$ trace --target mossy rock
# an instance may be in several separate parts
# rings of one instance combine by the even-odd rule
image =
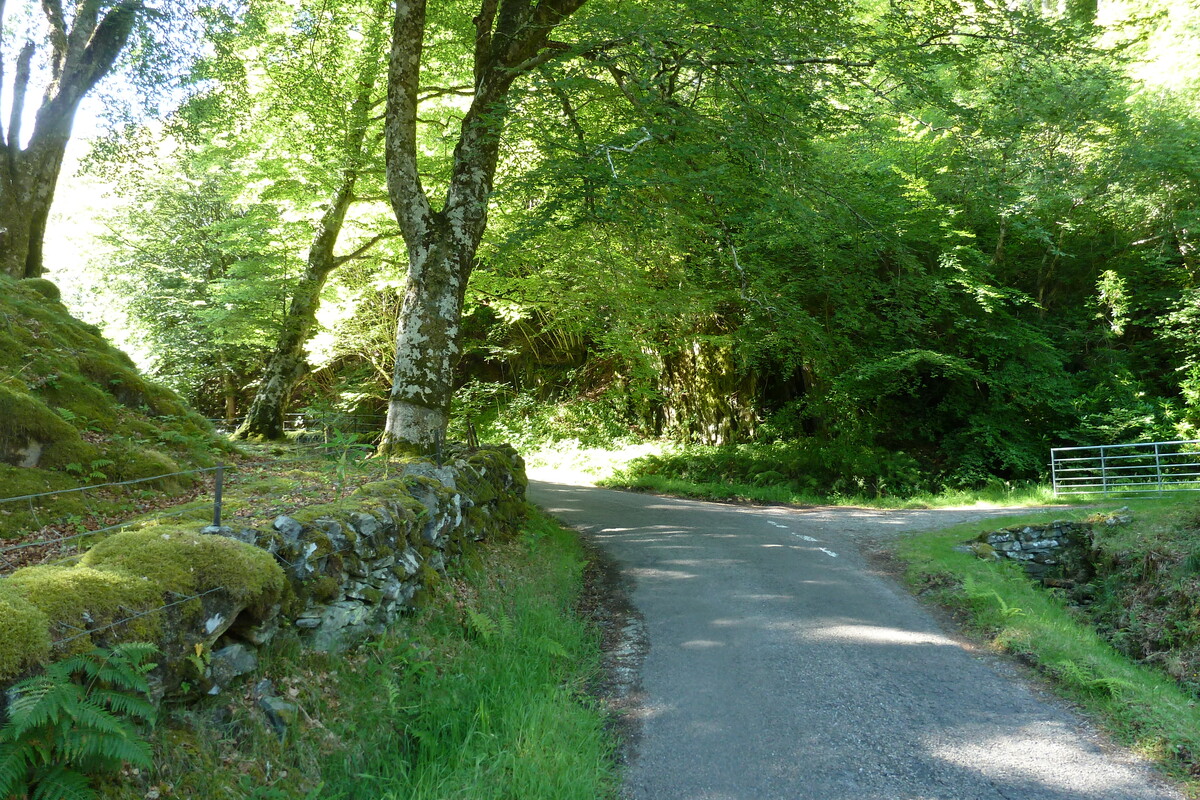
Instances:
[[[167,652],[187,652],[193,643],[180,641],[179,636],[204,635],[201,626],[209,603],[202,599],[212,590],[218,591],[226,611],[247,608],[255,615],[264,616],[284,598],[283,571],[266,551],[221,536],[206,536],[183,527],[161,527],[115,534],[96,545],[75,565],[44,565],[20,569],[0,582],[0,680],[10,679],[51,656],[83,651],[95,645],[137,640],[155,641]]]
[[[64,653],[83,652],[100,643],[88,635],[76,636],[84,630],[105,628],[117,621],[162,604],[163,591],[156,583],[130,573],[79,566],[44,565],[18,570],[5,580],[6,587],[40,610],[48,621],[48,631],[53,640],[64,642],[60,650]],[[156,615],[146,615],[123,625],[118,635],[127,640],[151,641],[160,634],[160,618]]]
[[[234,599],[252,604],[255,608],[265,608],[279,600],[284,586],[283,572],[270,554],[256,547],[221,536],[202,535],[184,526],[161,525],[141,530],[118,533],[98,543],[81,559],[80,566],[123,572],[147,579],[165,591],[186,595],[219,586]]]
[[[111,454],[115,462],[114,469],[116,478],[122,481],[141,481],[152,477],[156,480],[148,480],[141,484],[143,488],[153,488],[173,494],[179,493],[194,485],[196,481],[195,476],[174,474],[182,471],[180,465],[166,454],[144,447],[125,446]]]
[[[48,659],[50,652],[49,619],[43,611],[0,582],[0,680],[7,680]]]
[[[40,278],[28,278],[20,281],[19,285],[22,289],[31,290],[52,301],[61,301],[61,292],[58,286],[48,279]]]
[[[81,517],[88,513],[87,499],[78,493],[60,495],[50,495],[34,499],[0,503],[0,542],[3,530],[35,530],[46,524],[68,517]],[[40,495],[75,486],[76,480],[67,474],[44,470],[26,469],[0,463],[0,481],[5,497],[11,498],[33,495]]]
[[[86,458],[88,449],[77,430],[42,402],[28,394],[19,392],[0,384],[0,461],[16,466],[32,467],[70,463],[72,457]]]
[[[6,465],[24,468],[39,476],[36,482],[62,488],[52,476],[65,473],[74,486],[94,484],[115,478],[138,478],[214,465],[220,455],[234,449],[174,393],[140,376],[129,357],[106,342],[94,327],[73,318],[59,301],[52,283],[39,279],[18,281],[0,275],[0,471]],[[49,522],[61,522],[77,512],[69,495],[45,500],[46,515],[5,514],[0,502],[0,539],[21,535]],[[155,489],[173,494],[190,488],[194,481],[182,477],[157,483]],[[13,488],[26,481],[3,481],[2,497],[26,494]],[[110,511],[105,499],[92,497],[98,514]],[[112,499],[113,508],[123,499]]]

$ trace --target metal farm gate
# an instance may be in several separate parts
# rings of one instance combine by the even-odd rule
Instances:
[[[1051,476],[1055,495],[1090,494],[1133,494],[1200,490],[1200,439],[1162,442],[1057,448],[1051,450]]]

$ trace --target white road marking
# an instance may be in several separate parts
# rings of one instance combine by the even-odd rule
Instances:
[[[819,540],[809,536],[795,533],[791,531],[786,525],[780,524],[771,520],[766,520],[767,523],[780,529],[787,530],[795,537],[810,543],[819,543]],[[834,558],[838,557],[837,553],[822,547],[815,548]]]

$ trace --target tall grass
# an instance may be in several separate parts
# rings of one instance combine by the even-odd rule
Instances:
[[[507,547],[499,570],[494,560],[470,567],[465,582],[446,586],[409,625],[373,648],[369,658],[339,686],[338,699],[355,707],[336,734],[349,745],[325,763],[323,797],[333,800],[368,797],[380,799],[507,798],[558,800],[593,800],[610,794],[613,784],[612,750],[599,708],[585,694],[585,684],[598,665],[598,645],[594,633],[570,612],[585,564],[577,541],[548,519],[535,518],[524,541]]]
[[[595,800],[615,796],[615,746],[602,706],[585,692],[600,666],[599,634],[574,611],[586,562],[579,538],[542,515],[534,515],[519,538],[478,548],[427,594],[414,614],[398,621],[385,638],[348,653],[332,655],[301,651],[295,640],[280,636],[263,658],[263,670],[241,690],[218,697],[208,709],[176,709],[154,734],[155,768],[102,787],[108,800],[235,797],[250,800],[363,800],[501,800]],[[298,708],[282,738],[271,729],[250,688],[262,677],[270,678],[278,695]]]

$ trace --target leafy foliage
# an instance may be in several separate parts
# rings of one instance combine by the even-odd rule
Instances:
[[[1200,195],[1196,85],[1169,77],[1168,61],[1191,59],[1166,41],[1194,41],[1194,21],[1173,11],[1137,16],[1114,8],[1095,18],[1018,4],[840,2],[764,10],[756,1],[588,2],[561,30],[563,46],[513,87],[485,237],[467,291],[458,359],[458,429],[496,419],[495,434],[529,444],[540,438],[600,442],[633,433],[707,445],[781,441],[832,452],[902,452],[916,460],[923,485],[972,486],[1038,477],[1050,445],[1191,436],[1200,422],[1195,198]],[[227,259],[226,273],[209,280],[200,248],[141,259],[121,249],[119,273],[140,276],[120,289],[161,286],[138,323],[173,353],[193,348],[211,357],[163,359],[192,397],[207,404],[251,385],[315,207],[336,171],[345,89],[350,38],[361,37],[368,3],[345,3],[299,13],[286,3],[262,2],[244,17],[212,17],[214,53],[196,68],[198,91],[170,133],[188,149],[168,174],[211,186],[229,219],[196,237]],[[325,294],[322,328],[310,349],[316,372],[302,402],[382,404],[390,386],[403,254],[385,248],[378,257],[347,265]],[[429,196],[440,197],[469,94],[470,4],[448,3],[430,12],[418,127],[420,172]],[[120,221],[121,237],[145,250],[179,232],[179,218],[156,230],[152,217],[171,215],[150,181],[134,193],[152,204]],[[371,231],[383,177],[365,178],[358,234]],[[898,485],[883,470],[842,474],[843,481]]]
[[[89,784],[89,776],[117,772],[127,763],[144,767],[151,765],[150,748],[139,735],[136,724],[153,722],[156,710],[147,698],[150,688],[145,676],[155,665],[149,662],[157,648],[145,643],[123,643],[108,650],[98,649],[49,665],[44,674],[21,681],[14,687],[7,711],[8,720],[0,731],[0,797],[26,795],[37,800],[71,800],[96,797]]]

